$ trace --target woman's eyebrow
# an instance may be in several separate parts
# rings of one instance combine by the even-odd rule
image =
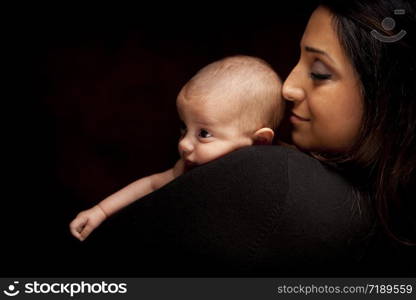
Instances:
[[[324,51],[313,47],[307,46],[305,46],[304,49],[308,52],[316,53],[326,56],[328,58],[334,63],[333,59],[329,56],[329,54]]]

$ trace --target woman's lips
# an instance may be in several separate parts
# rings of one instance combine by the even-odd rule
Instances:
[[[306,122],[310,121],[310,119],[302,117],[297,114],[293,112],[292,113],[290,117],[290,121],[293,122]]]

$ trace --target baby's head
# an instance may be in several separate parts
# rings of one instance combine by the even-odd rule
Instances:
[[[189,81],[185,85],[180,92],[177,99],[177,106],[179,115],[184,124],[181,139],[178,147],[181,156],[188,165],[200,165],[220,157],[237,149],[255,144],[270,144],[274,136],[274,132],[283,116],[284,106],[281,96],[281,82],[278,76],[266,62],[258,58],[247,56],[232,56],[212,63],[202,69]]]

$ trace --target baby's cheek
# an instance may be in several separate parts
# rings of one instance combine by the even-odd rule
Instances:
[[[221,144],[215,143],[206,143],[208,144],[201,145],[199,146],[198,153],[198,159],[202,165],[202,163],[207,163],[213,160],[222,156],[223,148]]]
[[[204,144],[206,145],[201,145],[198,150],[198,158],[202,164],[210,161],[212,160],[215,153],[213,153],[215,149],[208,144]]]

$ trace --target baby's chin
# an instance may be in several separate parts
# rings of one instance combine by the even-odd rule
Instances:
[[[189,171],[199,166],[200,166],[200,164],[193,162],[192,162],[185,160],[184,169],[185,172]]]

